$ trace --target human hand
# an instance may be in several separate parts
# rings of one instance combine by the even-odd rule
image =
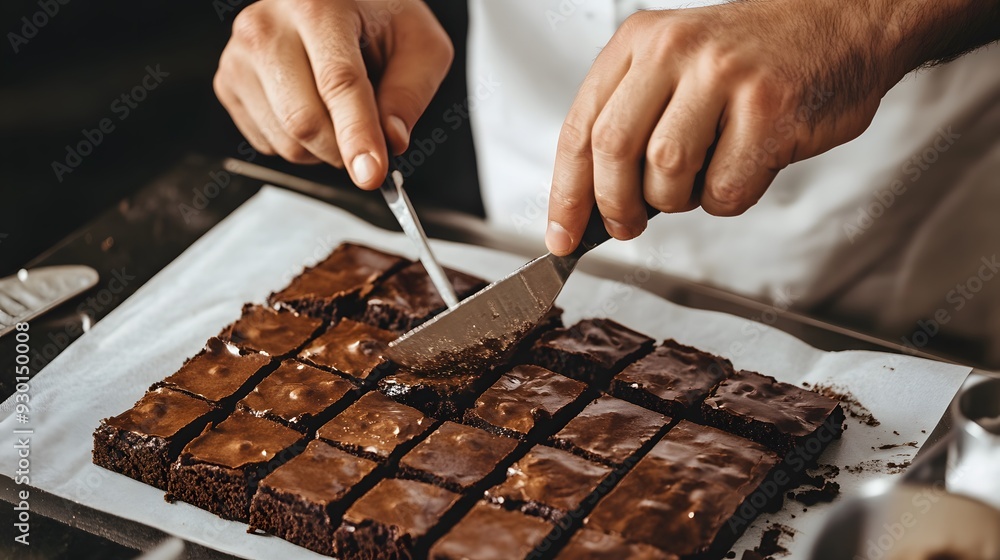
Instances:
[[[353,182],[363,189],[378,188],[388,169],[387,141],[397,155],[406,149],[413,126],[427,106],[447,72],[454,55],[452,43],[430,10],[421,0],[261,0],[245,8],[235,19],[231,38],[222,55],[214,81],[215,92],[241,132],[258,151],[268,155],[277,154],[294,163],[326,163],[342,168],[346,163]],[[377,86],[368,78],[375,75]]]

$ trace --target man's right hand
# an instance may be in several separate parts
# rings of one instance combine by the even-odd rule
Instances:
[[[277,154],[294,163],[325,163],[348,169],[354,183],[365,190],[379,187],[388,170],[387,142],[397,155],[406,149],[412,127],[427,106],[450,66],[455,52],[449,38],[427,6],[420,0],[261,0],[245,8],[234,21],[232,36],[223,53],[214,80],[214,91],[242,133],[255,148],[266,155]],[[377,78],[377,86],[370,82],[369,75]]]

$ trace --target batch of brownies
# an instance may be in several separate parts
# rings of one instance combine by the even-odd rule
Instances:
[[[668,340],[661,343],[608,319],[588,319],[564,329],[558,309],[521,344],[511,359],[488,370],[438,378],[404,370],[383,358],[385,344],[445,308],[420,263],[347,242],[260,305],[245,305],[241,316],[173,374],[152,386],[131,410],[103,421],[94,434],[93,463],[166,491],[168,500],[180,500],[323,554],[344,558],[514,559],[519,558],[721,558],[757,513],[776,510],[795,476],[784,460],[799,446],[808,445],[811,456],[842,429],[843,413],[837,401],[753,372],[735,371],[728,360]],[[460,298],[480,290],[486,282],[463,273],[447,271]]]

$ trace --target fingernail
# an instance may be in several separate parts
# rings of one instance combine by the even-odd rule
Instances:
[[[387,119],[388,128],[392,130],[395,136],[403,141],[404,146],[408,146],[409,140],[409,131],[404,121],[400,118],[394,115],[390,115]]]
[[[370,182],[375,176],[378,167],[377,162],[371,154],[367,153],[363,153],[354,158],[351,165],[355,180],[360,185]]]
[[[559,255],[568,253],[571,249],[572,245],[572,239],[568,231],[555,221],[549,221],[545,237],[547,246],[552,253]]]
[[[604,220],[605,226],[609,233],[616,239],[629,239],[633,237],[630,228],[616,221],[606,218]]]

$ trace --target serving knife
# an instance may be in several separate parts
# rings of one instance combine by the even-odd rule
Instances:
[[[22,270],[16,274],[0,280],[0,338],[14,330],[18,323],[30,321],[64,302],[96,285],[100,275],[91,267],[79,265],[64,265]]]

